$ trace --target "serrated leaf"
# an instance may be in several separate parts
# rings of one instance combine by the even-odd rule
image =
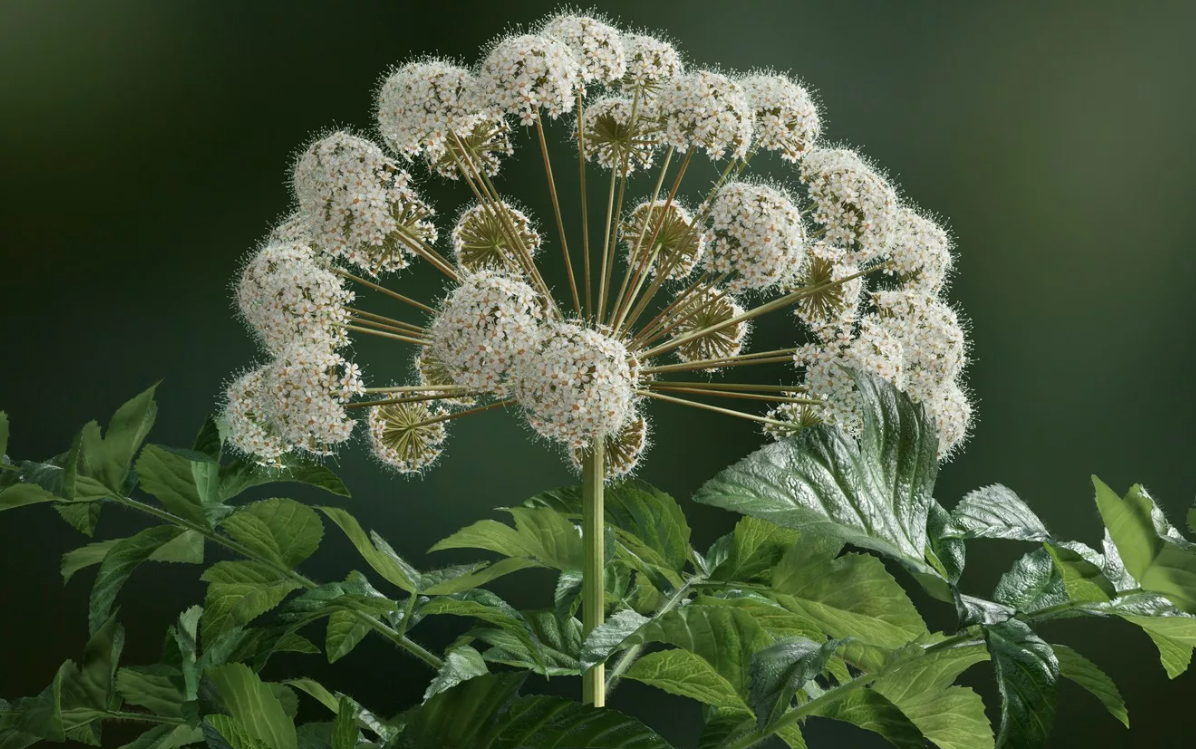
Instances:
[[[1159,650],[1160,660],[1169,678],[1174,679],[1186,672],[1190,665],[1193,653],[1193,647],[1179,642],[1150,630],[1145,631]]]
[[[323,536],[323,526],[314,510],[291,499],[273,498],[250,504],[236,511],[222,521],[222,527],[232,538],[265,557],[293,569],[309,557],[318,547]]]
[[[771,636],[778,639],[794,637],[803,637],[820,642],[826,639],[818,623],[807,617],[789,611],[775,601],[757,593],[748,592],[728,595],[724,597],[699,596],[692,600],[694,604],[713,606],[725,606],[744,609],[750,613],[757,623]]]
[[[113,539],[89,544],[68,552],[63,555],[60,569],[65,583],[77,572],[88,567],[101,563],[108,551],[122,539]]]
[[[283,465],[275,467],[263,466],[248,458],[242,458],[222,466],[219,473],[219,494],[222,500],[228,500],[253,487],[268,483],[300,483],[315,487],[341,497],[351,497],[350,492],[342,480],[326,466],[306,457],[292,454],[287,456]]]
[[[1021,620],[1013,619],[984,629],[986,642],[996,671],[998,686],[1002,699],[1001,724],[996,746],[1014,749],[1034,749],[1045,746],[1054,723],[1059,665],[1051,647],[1040,638]]]
[[[1050,539],[1049,531],[1033,511],[1010,489],[999,483],[969,492],[951,511],[952,526],[949,535],[962,539],[987,538],[1045,542]]]
[[[115,543],[105,554],[92,589],[89,607],[89,627],[93,633],[108,619],[119,591],[137,566],[146,560],[163,545],[173,540],[183,533],[183,528],[164,525],[144,529],[133,536]]]
[[[976,625],[995,625],[1012,618],[1016,613],[1015,609],[1004,604],[966,595],[958,595],[955,601],[960,628],[964,628]]]
[[[223,453],[223,441],[218,423],[215,416],[209,416],[201,427],[193,443],[192,449],[207,456],[214,461],[219,462]]]
[[[177,717],[181,717],[183,703],[187,701],[184,691],[185,687],[182,671],[163,664],[157,664],[148,666],[128,667],[120,669],[116,678],[116,688],[125,702],[145,708],[158,715]]]
[[[1011,569],[1002,576],[993,593],[994,601],[1011,607],[1021,613],[1034,613],[1067,603],[1068,599],[1062,576],[1055,566],[1052,558],[1045,548],[1038,548],[1020,558]]]
[[[124,745],[118,749],[173,749],[203,742],[204,736],[201,728],[187,725],[161,725],[150,729],[134,740]]]
[[[786,569],[784,574],[778,569],[773,578],[774,597],[782,606],[817,622],[827,635],[837,638],[853,638],[869,644],[896,648],[927,632],[926,625],[902,588],[886,570],[880,560],[870,555],[853,553],[834,559]]]
[[[429,551],[452,549],[482,549],[495,552],[508,557],[527,558],[556,570],[579,569],[583,566],[584,552],[582,540],[576,526],[560,513],[550,508],[535,508],[518,507],[505,509],[513,516],[515,527],[493,520],[483,520],[462,529],[434,545]]]
[[[625,609],[616,612],[610,616],[601,624],[594,628],[584,640],[581,653],[582,668],[585,672],[598,663],[603,663],[624,646],[625,641],[650,621],[650,618],[630,609]]]
[[[390,583],[409,593],[416,593],[419,573],[390,550],[390,555],[378,549],[354,517],[342,509],[330,507],[318,507],[321,511],[340,527],[370,567]]]
[[[69,712],[80,710],[103,711],[110,709],[115,692],[115,674],[124,643],[124,631],[113,615],[95,629],[84,648],[84,654],[79,667],[69,669],[63,676],[61,683],[61,708],[65,718]]]
[[[1075,682],[1096,697],[1113,716],[1127,728],[1129,728],[1129,717],[1125,704],[1113,680],[1094,663],[1070,647],[1062,645],[1055,644],[1051,646],[1059,664],[1060,675]]]
[[[509,630],[485,628],[471,630],[470,635],[492,646],[483,656],[487,662],[500,663],[534,671],[549,676],[580,674],[581,623],[571,616],[563,616],[554,611],[529,611],[522,614],[539,647],[537,652],[529,651],[523,641],[512,634]]]
[[[60,498],[53,493],[33,483],[17,483],[0,489],[0,511],[8,510],[31,505],[43,503],[60,502]]]
[[[747,514],[814,535],[825,535],[894,556],[916,571],[933,572],[923,559],[928,511],[938,467],[936,432],[921,406],[880,378],[858,373],[855,379],[865,423],[858,442],[830,424],[811,427],[790,438],[765,447],[721,473],[698,490],[695,501]]]
[[[207,669],[206,675],[211,681],[232,718],[240,723],[252,737],[271,749],[298,749],[295,729],[282,704],[270,688],[244,664],[232,663]]]
[[[757,717],[758,726],[762,731],[773,725],[790,707],[799,690],[823,672],[832,656],[844,642],[840,640],[832,640],[822,643],[805,638],[790,638],[758,651],[753,657],[750,670],[751,692],[751,706]]]
[[[1177,539],[1168,534],[1160,534],[1160,530],[1173,530],[1161,516],[1151,498],[1141,486],[1134,485],[1123,500],[1097,478],[1093,477],[1098,508],[1126,570],[1136,579],[1144,590],[1164,595],[1187,613],[1196,613],[1196,552],[1188,542]]]
[[[924,736],[942,749],[992,749],[994,741],[991,727],[985,715],[983,702],[971,689],[950,686],[963,671],[975,664],[990,659],[985,646],[978,644],[968,644],[918,654],[914,649],[920,645],[912,645],[903,650],[904,658],[897,658],[872,685],[873,689],[883,695],[914,723]]]
[[[302,624],[339,610],[360,612],[375,616],[391,615],[398,611],[397,603],[378,592],[360,572],[353,571],[341,582],[323,584],[308,590],[291,600],[279,616],[284,620]]]
[[[102,507],[102,503],[95,501],[82,502],[60,503],[55,506],[55,511],[70,525],[88,537],[92,537],[97,527]]]
[[[357,724],[358,712],[356,704],[350,698],[341,698],[339,703],[337,717],[332,732],[331,749],[355,749],[360,738],[360,731]]]
[[[142,451],[136,466],[141,488],[156,498],[171,512],[201,527],[210,528],[213,520],[218,518],[227,508],[222,507],[218,489],[218,479],[219,465],[206,456],[198,453],[185,454],[159,445],[149,445]]]
[[[747,516],[739,520],[732,532],[718,540],[707,555],[707,562],[710,566],[709,574],[710,580],[751,582],[768,580],[772,570],[780,561],[786,552],[798,543],[803,537],[792,529],[784,528],[773,523]]]
[[[449,649],[444,656],[444,664],[430,684],[424,694],[425,701],[433,696],[449,689],[466,680],[489,673],[487,665],[480,652],[468,644],[460,644]]]
[[[80,474],[94,479],[113,493],[123,493],[133,459],[156,419],[157,408],[154,400],[155,384],[121,406],[111,418],[106,433],[102,437],[98,426],[93,423],[83,430],[79,467]]]
[[[671,694],[689,698],[714,707],[747,709],[747,705],[737,692],[736,687],[729,682],[705,659],[691,652],[679,648],[645,654],[624,674],[626,678],[644,683]]]
[[[813,707],[810,714],[847,722],[880,735],[900,749],[921,749],[926,745],[917,726],[883,695],[871,689],[859,689],[851,692],[840,699]]]
[[[370,631],[370,627],[350,611],[333,611],[328,620],[326,638],[326,651],[329,663],[333,663],[350,653],[365,636]]]
[[[467,616],[489,624],[505,631],[519,642],[540,669],[545,669],[546,665],[539,643],[526,619],[516,610],[496,595],[484,590],[473,590],[464,593],[434,598],[424,604],[421,610],[424,616],[442,615]]]
[[[949,537],[951,516],[938,502],[932,501],[929,508],[927,523],[927,548],[925,554],[928,564],[935,569],[938,575],[916,574],[916,578],[931,595],[945,602],[952,602],[965,565],[966,557],[966,549],[963,539]]]
[[[420,593],[424,595],[448,595],[467,591],[483,586],[498,578],[514,572],[541,566],[532,560],[520,558],[506,558],[491,564],[471,565],[445,570],[438,570],[422,573],[420,577]],[[463,574],[455,574],[455,570],[461,570]]]
[[[428,699],[422,706],[406,714],[406,725],[398,740],[396,749],[442,749],[449,747],[485,747],[492,742],[494,716],[511,702],[527,675],[519,673],[482,675],[465,681]]]
[[[208,645],[220,634],[234,627],[242,626],[275,607],[292,591],[300,587],[298,583],[273,569],[257,562],[247,561],[218,562],[206,571],[200,579],[210,583],[205,599],[201,625],[203,642]]]
[[[220,714],[204,716],[202,727],[205,740],[209,749],[275,749],[256,737],[242,722],[228,715]]]
[[[1077,603],[1102,603],[1108,601],[1117,594],[1113,585],[1105,576],[1103,570],[1103,558],[1093,550],[1080,544],[1044,544],[1062,578],[1068,600]]]

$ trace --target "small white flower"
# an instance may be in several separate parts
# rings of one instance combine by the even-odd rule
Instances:
[[[815,290],[797,300],[794,306],[794,315],[809,327],[820,339],[829,340],[842,328],[855,322],[859,313],[861,297],[865,284],[863,275],[841,283],[834,283],[859,274],[859,267],[847,261],[845,251],[826,242],[811,243],[807,248],[806,258],[797,274],[786,283],[786,292],[801,289]]]
[[[527,283],[512,277],[491,271],[481,271],[469,275],[450,293],[430,327],[431,343],[430,352],[446,366],[455,384],[499,395],[504,393],[510,368],[520,359],[526,357],[536,341],[544,313],[541,299]]]
[[[518,116],[523,125],[531,125],[541,108],[553,119],[572,110],[578,93],[582,87],[582,70],[566,43],[545,36],[526,34],[502,39],[490,49],[482,65],[479,77],[479,88],[486,103],[503,113]]]
[[[262,381],[274,428],[282,439],[317,455],[330,455],[334,446],[350,439],[355,423],[343,406],[353,397],[364,392],[360,369],[339,354],[323,346],[298,343],[285,349],[264,369]]]
[[[281,437],[273,425],[272,403],[267,397],[263,381],[266,367],[259,367],[243,374],[233,381],[226,390],[222,419],[227,430],[227,441],[233,448],[267,466],[278,466],[281,457],[292,450],[293,446]]]
[[[477,172],[487,177],[493,177],[498,173],[502,157],[510,156],[513,152],[510,136],[511,129],[503,116],[485,116],[470,132],[460,138],[460,145],[454,140],[448,141],[445,148],[435,156],[425,152],[425,162],[429,170],[445,178],[455,180],[461,178],[461,168],[465,168],[470,175]]]
[[[685,69],[679,54],[673,46],[667,42],[651,36],[642,34],[623,34],[622,39],[626,63],[626,70],[623,82],[624,87],[630,89],[640,87],[642,92],[650,94],[659,84],[681,75]]]
[[[240,314],[269,352],[276,353],[298,340],[334,348],[344,345],[349,340],[344,325],[348,321],[349,314],[346,308],[355,298],[354,292],[346,288],[343,278],[332,271],[310,246],[293,243],[271,242],[255,254],[245,266],[236,289],[236,297]]]
[[[956,378],[966,363],[966,338],[955,311],[931,293],[913,290],[879,291],[872,295],[884,327],[903,344],[909,392],[918,399],[930,398],[931,394]]]
[[[593,329],[573,324],[562,323],[544,327],[533,351],[517,360],[512,373],[512,392],[525,411],[529,423],[540,435],[560,442],[572,449],[583,449],[595,439],[614,435],[634,416],[635,390],[638,368],[622,343]]]
[[[585,106],[582,121],[586,161],[596,162],[603,168],[622,171],[626,161],[626,175],[651,167],[654,153],[658,147],[650,131],[651,121],[646,111],[646,105],[636,108],[634,130],[632,120],[633,100],[622,96],[606,96]]]
[[[476,204],[463,211],[452,232],[452,244],[458,266],[467,271],[492,270],[505,272],[512,275],[522,275],[525,271],[520,256],[519,245],[513,245],[511,237],[512,233],[529,255],[534,257],[541,245],[541,237],[526,214],[504,201],[488,205]]]
[[[953,264],[951,241],[946,231],[932,220],[909,208],[901,208],[898,214],[894,233],[885,253],[894,266],[885,272],[897,275],[904,287],[936,293],[941,290]]]
[[[430,59],[406,64],[391,72],[378,91],[376,118],[382,138],[395,152],[411,157],[424,154],[433,159],[439,158],[454,134],[463,139],[486,117],[477,105],[475,79],[469,71],[444,60]]]
[[[932,397],[924,401],[928,415],[932,417],[936,423],[939,441],[938,459],[942,461],[949,460],[958,450],[966,440],[972,421],[973,407],[967,394],[958,382],[950,382],[945,386],[936,390]]]
[[[867,262],[885,249],[896,228],[898,208],[896,193],[887,180],[857,154],[846,149],[815,149],[807,154],[800,162],[801,178],[807,185],[816,207],[814,219],[826,227],[825,240],[849,249],[849,261],[859,264]]]
[[[409,176],[375,144],[344,131],[339,131],[314,142],[300,157],[294,168],[295,193],[313,239],[319,248],[373,275],[406,268],[411,254],[404,240],[436,241],[436,230],[428,219],[435,213],[409,187]]]
[[[729,152],[733,158],[741,159],[746,155],[752,139],[752,112],[746,95],[740,85],[723,75],[710,71],[702,70],[675,78],[662,85],[657,96],[652,103],[652,110],[661,124],[665,142],[682,151],[692,148],[703,148],[711,159],[720,159]]]
[[[565,13],[558,15],[548,20],[539,32],[545,36],[559,40],[567,45],[580,65],[583,83],[595,82],[608,85],[622,78],[626,70],[625,54],[618,29],[592,16]]]
[[[775,74],[756,74],[743,77],[739,82],[747,96],[754,115],[754,138],[758,147],[768,150],[778,151],[785,160],[795,162],[815,144],[821,132],[821,124],[818,109],[806,90],[786,76]]]
[[[705,265],[714,275],[733,274],[726,287],[734,293],[745,291],[764,291],[792,276],[801,267],[805,250],[805,228],[797,208],[785,193],[766,185],[747,182],[733,182],[723,186],[714,197],[709,211]]]
[[[368,425],[370,443],[376,458],[385,465],[402,474],[420,474],[439,458],[443,451],[441,447],[447,436],[446,420],[431,421],[448,413],[443,407],[430,405],[428,401],[408,403],[391,403],[369,408]]]
[[[671,203],[664,199],[658,199],[653,205],[646,201],[635,207],[619,225],[619,237],[626,245],[629,265],[634,269],[643,258],[656,256],[648,274],[655,277],[658,269],[664,270],[668,279],[676,280],[689,276],[701,258],[705,247],[705,232],[693,226],[693,217],[676,199]],[[647,246],[655,233],[655,241],[651,247]]]

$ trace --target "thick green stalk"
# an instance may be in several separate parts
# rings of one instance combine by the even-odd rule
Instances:
[[[582,600],[583,616],[583,637],[588,636],[592,630],[603,623],[605,603],[604,552],[604,510],[605,446],[603,438],[597,438],[583,460],[583,539],[585,547]],[[583,674],[583,703],[600,707],[605,705],[605,668],[601,663]]]

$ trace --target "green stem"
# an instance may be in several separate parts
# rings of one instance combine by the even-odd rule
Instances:
[[[407,604],[404,610],[403,618],[397,631],[400,636],[405,636],[410,621],[413,614],[416,601],[418,596],[414,593],[409,595]]]
[[[107,719],[120,720],[131,720],[170,725],[189,725],[183,718],[179,718],[149,714],[126,712],[128,711],[108,711],[104,713],[103,717]]]
[[[127,497],[114,497],[116,503],[152,516],[166,522],[200,534],[209,540],[239,555],[270,568],[308,590],[316,588],[318,584],[297,572],[260,555],[232,539],[220,535],[212,530],[149,504]],[[359,611],[352,611],[353,615],[360,621],[389,639],[396,645],[438,670],[445,664],[441,659],[388,625],[374,617]]]
[[[603,438],[597,437],[583,460],[583,534],[584,552],[582,606],[583,610],[583,638],[589,635],[591,631],[603,623],[605,603],[604,552],[604,510],[605,446]],[[604,666],[600,664],[583,674],[583,702],[598,707],[604,706],[606,696]]]

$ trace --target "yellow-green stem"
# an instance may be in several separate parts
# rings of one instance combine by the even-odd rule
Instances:
[[[583,637],[588,636],[592,630],[603,623],[605,602],[604,559],[604,512],[605,448],[604,441],[600,438],[595,440],[589,451],[583,459],[583,539],[585,546],[582,601],[583,615]],[[605,666],[600,664],[583,674],[583,703],[600,707],[605,705]]]

